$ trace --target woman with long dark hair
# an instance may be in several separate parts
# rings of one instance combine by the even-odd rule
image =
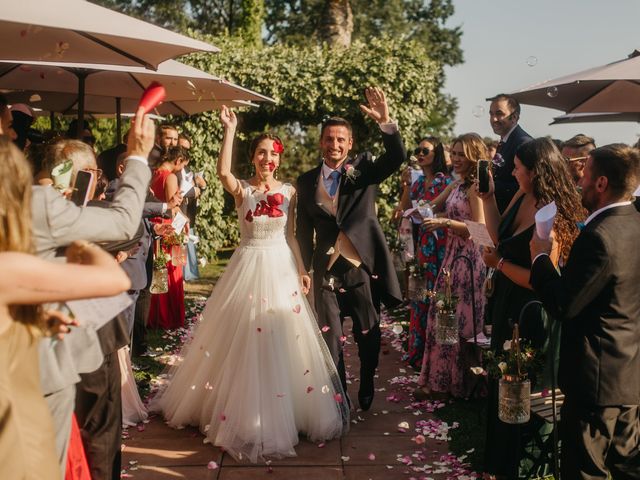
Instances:
[[[438,138],[430,136],[421,139],[414,153],[418,165],[422,171],[422,175],[408,187],[404,189],[401,204],[403,211],[413,207],[413,202],[423,202],[429,204],[450,184],[452,180],[448,173],[445,157],[444,146]],[[432,291],[445,252],[446,229],[437,229],[431,232],[421,223],[415,230],[415,259],[421,287]],[[415,368],[420,369],[423,357],[429,298],[411,298],[408,350],[408,363]]]
[[[503,215],[499,214],[494,194],[494,185],[491,178],[489,193],[478,194],[482,200],[487,228],[497,249],[484,249],[483,260],[488,267],[495,269],[493,278],[494,288],[489,303],[488,323],[492,325],[491,347],[495,352],[502,351],[504,342],[512,338],[513,323],[518,322],[524,305],[537,298],[529,283],[531,262],[529,245],[535,226],[535,213],[544,206],[555,200],[558,211],[554,224],[556,242],[551,256],[556,265],[563,265],[579,232],[578,225],[585,217],[580,198],[560,151],[549,138],[539,138],[521,145],[515,154],[513,175],[520,186]],[[518,465],[513,462],[504,462],[505,458],[520,458],[519,452],[514,451],[515,445],[523,445],[514,438],[520,432],[511,426],[499,421],[497,417],[497,385],[491,382],[488,403],[489,412],[485,462],[485,471],[500,476],[512,476],[517,474]],[[546,331],[547,318],[538,305],[533,304],[522,313],[521,336],[529,340],[535,348],[544,353],[548,350],[550,336]]]

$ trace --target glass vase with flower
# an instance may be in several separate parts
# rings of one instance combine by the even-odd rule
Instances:
[[[435,338],[437,343],[443,345],[453,345],[459,342],[459,329],[456,311],[458,302],[457,297],[452,295],[451,284],[451,272],[443,267],[441,273],[444,280],[444,292],[430,292],[429,295],[435,303],[434,308],[436,309],[435,324]]]

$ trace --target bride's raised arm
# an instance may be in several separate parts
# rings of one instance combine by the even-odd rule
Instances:
[[[224,189],[233,195],[237,206],[241,205],[242,201],[242,187],[240,181],[231,173],[231,164],[233,148],[233,143],[237,126],[237,118],[234,112],[227,107],[223,106],[220,114],[220,118],[224,128],[224,133],[220,155],[217,167],[217,174],[222,184]]]

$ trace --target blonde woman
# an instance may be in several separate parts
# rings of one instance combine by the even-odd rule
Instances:
[[[32,174],[22,154],[7,137],[0,137],[0,262],[4,271],[0,278],[0,426],[0,478],[41,479],[56,479],[61,476],[54,440],[53,424],[40,387],[38,360],[38,339],[46,330],[38,304],[75,299],[114,295],[127,290],[131,284],[126,275],[106,252],[88,242],[76,242],[67,249],[67,264],[51,263],[31,255],[31,223],[30,206]]]
[[[485,279],[485,270],[480,250],[469,237],[469,232],[464,220],[484,223],[484,215],[481,201],[477,194],[474,184],[478,160],[487,158],[488,152],[480,136],[474,133],[468,133],[454,139],[450,152],[454,171],[461,179],[449,185],[433,202],[434,211],[443,213],[437,217],[424,220],[423,225],[429,232],[444,227],[447,231],[447,238],[442,266],[435,283],[434,291],[444,293],[446,285],[446,271],[450,276],[451,294],[457,298],[456,315],[458,321],[459,341],[452,345],[437,344],[435,337],[436,309],[435,302],[431,302],[428,315],[425,349],[416,397],[424,398],[430,395],[451,395],[455,397],[465,397],[469,395],[471,386],[469,365],[464,360],[468,346],[467,339],[474,337],[474,309],[478,332],[482,332],[484,308],[483,284]],[[466,261],[462,259],[453,262],[460,255],[466,256],[473,264],[473,276]],[[475,292],[475,306],[472,302],[472,288]]]

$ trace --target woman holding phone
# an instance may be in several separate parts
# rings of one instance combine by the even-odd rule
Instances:
[[[561,266],[566,259],[573,243],[578,234],[578,223],[584,219],[584,209],[561,153],[550,139],[540,138],[525,143],[518,148],[514,161],[513,175],[518,183],[519,189],[502,215],[498,211],[493,180],[489,172],[489,187],[486,193],[478,193],[482,203],[488,231],[497,249],[485,248],[483,254],[484,263],[493,270],[493,294],[489,300],[487,322],[492,325],[491,350],[501,352],[505,341],[512,338],[513,323],[521,321],[520,328],[521,336],[531,342],[536,350],[546,353],[550,337],[547,332],[546,317],[538,304],[532,304],[522,311],[523,307],[536,297],[529,283],[531,262],[529,245],[535,226],[535,215],[538,210],[554,200],[558,209],[554,227],[558,241],[554,246],[551,257],[554,263]],[[519,452],[515,452],[516,438],[520,430],[499,421],[497,415],[497,382],[491,382],[488,403],[489,412],[487,438],[492,440],[486,444],[485,470],[494,475],[503,476],[516,475],[518,467],[514,462],[505,462],[504,458],[520,458]],[[538,382],[537,388],[542,389],[542,382]]]

